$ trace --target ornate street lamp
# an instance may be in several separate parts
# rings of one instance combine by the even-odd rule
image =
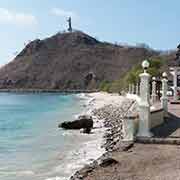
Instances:
[[[147,69],[149,68],[150,64],[148,60],[144,60],[142,63],[142,66],[144,70],[144,73],[147,73]]]

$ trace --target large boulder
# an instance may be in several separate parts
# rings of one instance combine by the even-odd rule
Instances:
[[[84,129],[86,133],[87,132],[90,132],[91,128],[93,128],[93,121],[92,117],[87,115],[82,115],[84,116],[79,116],[77,120],[71,121],[66,121],[60,124],[59,125],[60,128],[69,129]]]

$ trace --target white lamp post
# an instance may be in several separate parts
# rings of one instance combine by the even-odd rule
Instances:
[[[148,69],[150,65],[148,61],[149,60],[145,60],[142,62],[142,66],[144,70],[144,73],[147,73],[147,69]]]
[[[136,87],[136,95],[139,95],[139,84],[137,82]]]
[[[156,88],[156,79],[154,76],[152,79],[152,93],[151,97],[152,103],[153,105],[155,103],[157,99]]]
[[[171,68],[170,67],[171,73],[173,76],[173,93],[174,91],[173,101],[176,101],[174,102],[178,101],[178,89],[177,80],[178,74],[180,71],[180,67],[176,66],[175,66]]]
[[[173,82],[174,86],[173,84],[174,88],[174,101],[177,101],[178,100],[177,89],[177,74],[178,72],[176,67],[175,66],[174,71]]]
[[[135,87],[133,83],[132,86],[132,94],[135,94]]]
[[[150,74],[147,73],[147,70],[150,64],[149,63],[146,59],[144,62],[143,60],[142,66],[144,70],[144,72],[140,74],[140,81],[141,79],[140,86],[140,94],[139,111],[139,127],[137,135],[139,137],[151,137],[152,135],[152,133],[150,131],[150,88],[149,86]]]
[[[162,92],[161,103],[162,107],[164,110],[164,116],[167,116],[168,108],[168,98],[167,94],[168,88],[168,83],[167,74],[165,71],[162,75],[163,79],[162,80]]]

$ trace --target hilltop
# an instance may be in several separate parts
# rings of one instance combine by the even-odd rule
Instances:
[[[74,89],[72,90],[81,89],[97,89],[102,81],[113,81],[121,77],[135,65],[147,58],[160,55],[159,52],[141,47],[131,47],[118,45],[99,41],[92,37],[80,31],[69,33],[59,33],[43,40],[37,39],[31,42],[18,54],[14,60],[0,69],[0,88],[15,89],[21,88],[26,89],[56,89],[63,90]],[[165,59],[170,59],[173,57],[169,56]]]

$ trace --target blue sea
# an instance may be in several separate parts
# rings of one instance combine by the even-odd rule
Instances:
[[[101,150],[97,151],[99,147],[100,135],[97,138],[97,132],[90,134],[92,135],[82,134],[76,130],[64,130],[58,128],[58,124],[67,120],[73,120],[77,114],[79,114],[85,111],[85,100],[76,95],[54,94],[45,93],[37,94],[0,93],[0,180],[68,180],[68,179],[72,173],[81,167],[86,163],[91,161],[98,156],[101,155]]]

